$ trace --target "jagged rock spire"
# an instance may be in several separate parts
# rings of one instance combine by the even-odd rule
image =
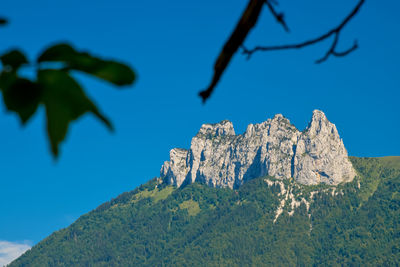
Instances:
[[[296,154],[294,158],[294,176],[298,182],[305,184],[316,184],[321,183],[332,184],[336,184],[340,182],[352,180],[355,176],[355,172],[347,156],[347,152],[337,130],[335,125],[328,121],[323,111],[315,110],[312,117],[311,121],[306,129],[299,138],[296,148]]]
[[[170,161],[165,162],[161,170],[161,176],[167,183],[179,186],[185,183],[201,182],[216,187],[224,187],[237,188],[247,180],[258,177],[268,175],[281,179],[293,178],[300,183],[307,184],[316,184],[320,183],[333,184],[353,180],[355,172],[348,158],[346,150],[334,124],[330,123],[322,111],[314,110],[311,121],[305,131],[301,132],[292,125],[288,119],[279,114],[268,120],[259,124],[250,124],[243,135],[236,135],[231,122],[226,120],[216,124],[204,124],[191,142],[190,150],[174,149],[170,151]]]

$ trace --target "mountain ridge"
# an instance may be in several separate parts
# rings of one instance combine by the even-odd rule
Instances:
[[[315,110],[307,128],[301,132],[280,114],[260,124],[250,124],[242,135],[236,135],[232,123],[226,120],[216,124],[204,124],[192,140],[190,149],[172,149],[170,161],[163,164],[161,175],[132,191],[124,193],[84,215],[68,227],[55,232],[18,258],[9,266],[203,266],[344,266],[397,266],[400,261],[400,157],[374,158],[349,157],[335,126],[328,120],[323,112]],[[325,175],[334,179],[324,179]],[[343,173],[352,174],[347,177]]]
[[[300,132],[287,118],[280,114],[275,115],[274,118],[258,124],[249,124],[245,132],[240,135],[236,135],[232,123],[227,120],[213,124],[203,124],[198,132],[192,139],[190,149],[171,149],[170,154],[170,161],[166,161],[161,168],[160,175],[167,183],[179,186],[197,181],[216,187],[239,188],[246,180],[267,175],[282,179],[288,179],[293,178],[302,184],[316,184],[320,183],[335,184],[352,180],[355,176],[355,172],[348,158],[347,152],[334,124],[329,121],[321,110],[314,110],[311,120],[306,129]]]

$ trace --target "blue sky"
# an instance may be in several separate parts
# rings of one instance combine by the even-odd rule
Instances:
[[[163,161],[168,160],[169,150],[175,147],[189,147],[191,138],[203,123],[231,119],[237,133],[243,133],[247,124],[261,122],[280,112],[301,130],[306,126],[314,109],[321,109],[337,127],[350,155],[361,156],[400,155],[399,123],[400,75],[400,41],[398,12],[400,5],[397,1],[367,1],[360,13],[345,29],[341,36],[339,48],[348,48],[356,38],[361,48],[345,58],[330,58],[325,64],[315,65],[314,61],[322,56],[330,45],[329,41],[303,50],[255,54],[249,61],[239,54],[235,56],[207,105],[202,105],[196,93],[207,85],[211,78],[213,63],[224,42],[232,30],[248,1],[185,1],[181,0],[159,1],[98,0],[94,1],[6,0],[1,3],[1,15],[10,18],[9,26],[1,29],[1,53],[15,46],[23,49],[33,60],[47,45],[65,40],[82,50],[88,50],[97,55],[126,62],[136,70],[139,78],[134,86],[120,90],[98,80],[76,75],[91,97],[114,123],[117,132],[111,133],[90,115],[79,120],[71,128],[58,161],[52,160],[45,133],[44,113],[41,109],[25,128],[21,126],[16,116],[6,112],[2,103],[0,114],[0,240],[34,244],[60,228],[67,226],[80,216],[121,193],[132,189],[158,175]],[[280,44],[307,39],[322,33],[339,23],[357,2],[353,0],[305,1],[282,0],[279,9],[284,10],[291,33],[286,34],[265,9],[256,27],[245,42],[248,47],[260,44]]]

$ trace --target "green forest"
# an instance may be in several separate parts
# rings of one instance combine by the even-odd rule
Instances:
[[[296,200],[304,199],[308,201],[309,207],[304,202],[292,210],[290,200],[286,201],[281,214],[276,219],[277,209],[283,199],[282,190],[273,177],[262,177],[250,180],[237,190],[210,187],[196,183],[177,189],[156,178],[130,192],[126,192],[81,217],[69,227],[56,232],[35,246],[9,266],[205,266],[245,266],[398,266],[400,262],[400,157],[370,158],[350,158],[359,175],[352,182],[335,186],[319,185],[310,186],[300,185],[291,180],[284,180],[285,190],[291,190]]]

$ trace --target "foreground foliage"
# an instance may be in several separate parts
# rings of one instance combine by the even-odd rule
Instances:
[[[310,203],[309,210],[303,202],[290,216],[288,205],[274,223],[277,208],[280,202],[280,187],[268,185],[263,178],[253,179],[237,190],[211,188],[197,183],[178,189],[165,185],[154,179],[131,192],[125,193],[80,218],[69,227],[56,232],[38,244],[14,262],[10,266],[193,266],[262,266],[336,266],[340,265],[363,266],[395,266],[400,264],[400,157],[390,158],[351,158],[360,175],[352,182],[333,188],[325,186],[303,186],[297,195],[309,195]]]
[[[70,73],[78,71],[95,77],[111,83],[117,86],[130,85],[135,81],[135,74],[129,66],[115,61],[102,59],[85,52],[79,52],[68,44],[57,44],[48,48],[37,58],[36,62],[29,62],[24,53],[16,49],[11,50],[0,56],[0,89],[6,109],[10,112],[16,113],[24,126],[36,112],[41,105],[46,111],[47,132],[53,156],[57,157],[59,153],[59,145],[66,137],[70,123],[76,120],[87,113],[92,113],[111,130],[113,129],[111,122],[102,113],[90,98],[86,95],[85,91]],[[30,79],[21,75],[21,69],[34,68],[34,78]]]

